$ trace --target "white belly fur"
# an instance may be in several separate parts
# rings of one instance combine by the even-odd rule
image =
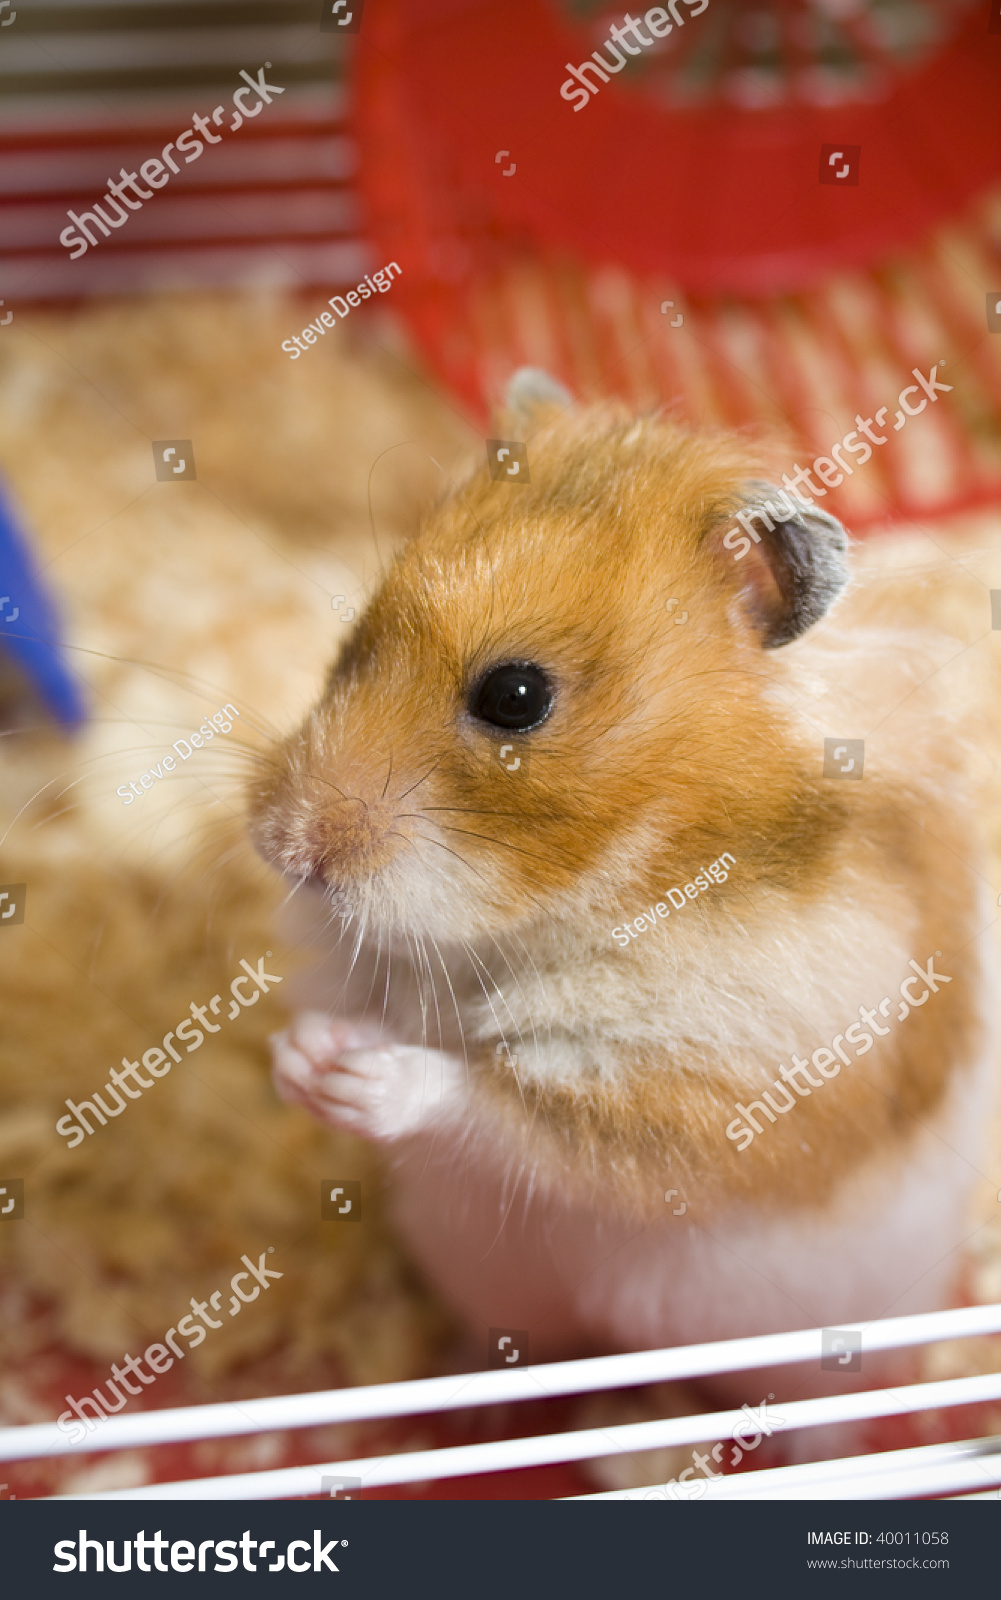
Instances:
[[[997,1075],[996,1028],[986,1025],[979,1059],[954,1073],[948,1102],[892,1156],[882,1157],[847,1177],[832,1208],[779,1218],[744,1208],[700,1226],[693,1196],[683,1217],[672,1214],[685,1197],[673,1196],[656,1225],[568,1203],[534,1185],[526,1174],[511,1180],[495,1150],[440,1129],[399,1158],[393,1216],[419,1263],[480,1343],[491,1326],[528,1330],[533,1361],[597,1350],[636,1350],[809,1327],[862,1327],[870,1320],[938,1309],[951,1302],[961,1270],[971,1188],[985,1170],[984,1148]],[[997,1014],[996,987],[984,975],[985,1024]],[[841,1373],[831,1385],[817,1367],[812,1390],[843,1386]],[[877,1370],[871,1363],[858,1382],[869,1387]]]

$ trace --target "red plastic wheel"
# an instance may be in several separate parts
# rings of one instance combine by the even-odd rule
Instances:
[[[985,196],[1001,174],[1001,5],[959,0],[761,0],[760,4],[667,0],[682,21],[657,49],[644,47],[578,110],[560,93],[569,71],[596,51],[610,65],[608,42],[625,14],[592,5],[570,22],[556,0],[370,0],[358,59],[357,108],[368,231],[382,258],[404,268],[392,291],[431,368],[483,421],[515,365],[544,365],[579,394],[619,393],[640,408],[667,403],[693,420],[786,434],[792,451],[825,454],[856,416],[893,402],[917,362],[965,367],[954,401],[890,441],[868,467],[831,496],[853,527],[995,503],[1001,493],[1001,341],[987,334],[984,291],[1001,290],[1001,208]],[[940,230],[963,219],[948,241]]]
[[[587,61],[623,14],[605,8],[574,24],[542,0],[374,0],[361,36],[357,100],[365,191],[374,235],[391,256],[423,247],[427,272],[449,275],[492,235],[562,247],[587,261],[615,261],[638,273],[662,272],[688,292],[771,293],[804,288],[837,266],[870,266],[889,250],[918,237],[1001,174],[1001,33],[990,33],[988,8],[978,0],[775,1],[747,6],[720,0],[674,0],[673,13],[687,21],[637,56],[578,109],[560,94],[571,67]],[[821,146],[861,145],[860,182],[842,188],[820,182]]]

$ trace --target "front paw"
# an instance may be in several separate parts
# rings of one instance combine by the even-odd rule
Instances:
[[[431,1125],[456,1098],[463,1082],[463,1064],[444,1052],[386,1041],[372,1024],[341,1023],[321,1013],[309,1012],[298,1015],[288,1030],[272,1039],[276,1088],[283,1099],[302,1105],[321,1121],[377,1142],[396,1141]]]
[[[379,1031],[370,1024],[341,1021],[319,1011],[305,1011],[295,1015],[289,1028],[271,1038],[274,1083],[280,1097],[287,1102],[300,1104],[317,1116],[327,1121],[325,1106],[336,1081],[342,1056],[347,1051],[369,1048],[379,1042]]]

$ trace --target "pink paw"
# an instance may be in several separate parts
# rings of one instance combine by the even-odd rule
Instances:
[[[375,1141],[394,1141],[417,1131],[435,1120],[463,1083],[463,1064],[443,1052],[388,1042],[373,1024],[341,1022],[317,1011],[298,1014],[288,1030],[272,1038],[274,1083],[282,1099],[302,1106],[323,1122]]]

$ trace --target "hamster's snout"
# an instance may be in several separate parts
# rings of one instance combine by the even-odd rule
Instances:
[[[252,804],[251,834],[258,852],[287,876],[330,890],[362,875],[367,876],[388,864],[403,843],[396,807],[382,800],[344,793],[328,778],[314,774],[281,776],[266,793],[258,792]]]

